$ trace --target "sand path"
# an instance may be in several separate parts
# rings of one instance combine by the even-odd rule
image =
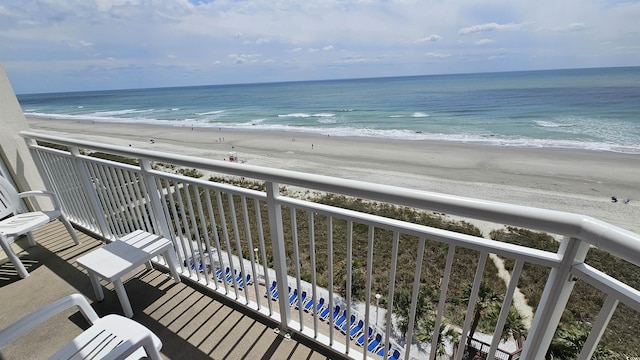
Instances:
[[[512,304],[516,309],[522,317],[523,322],[527,330],[530,329],[534,314],[532,307],[529,306],[525,297],[519,289],[520,288],[516,288],[513,297]],[[498,276],[504,281],[507,288],[511,279],[511,274],[506,270],[505,266],[504,261],[495,254],[489,254],[490,259],[492,260],[498,271]]]

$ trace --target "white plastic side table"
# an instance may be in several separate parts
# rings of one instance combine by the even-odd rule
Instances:
[[[156,256],[163,255],[175,281],[180,282],[180,277],[177,271],[175,254],[172,242],[166,238],[140,230],[136,231],[77,259],[77,263],[88,272],[97,301],[102,301],[104,297],[100,279],[113,283],[115,290],[125,315],[130,318],[134,315],[121,278],[125,275],[144,263],[147,263],[147,268],[151,268],[150,260]]]

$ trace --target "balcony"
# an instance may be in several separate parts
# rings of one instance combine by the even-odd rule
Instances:
[[[299,337],[288,339],[276,333],[277,323],[248,311],[228,300],[204,289],[185,282],[177,284],[162,271],[148,270],[143,266],[128,275],[125,285],[133,307],[135,320],[145,325],[160,337],[163,343],[162,355],[169,359],[188,359],[293,358],[318,359],[337,358],[336,354]],[[13,244],[31,275],[26,279],[21,279],[9,261],[0,266],[0,296],[3,300],[3,305],[0,309],[0,326],[7,325],[32,311],[68,294],[78,292],[84,294],[91,300],[93,292],[88,278],[75,262],[76,258],[102,245],[102,242],[86,234],[79,234],[82,241],[81,246],[75,246],[60,222],[54,222],[33,233],[39,245],[35,247],[28,247],[26,237]],[[44,359],[60,348],[87,324],[80,314],[65,314],[68,319],[56,318],[0,352],[4,359]],[[123,314],[112,285],[106,285],[104,301],[91,304],[101,316],[112,313]]]
[[[590,252],[600,251],[637,269],[640,264],[640,236],[589,217],[301,173],[93,143],[28,132],[21,132],[47,186],[59,195],[68,218],[85,233],[82,246],[74,246],[54,224],[35,235],[42,246],[25,250],[33,275],[23,281],[10,274],[0,288],[2,298],[23,299],[38,291],[37,305],[71,291],[92,295],[89,279],[75,265],[74,259],[106,241],[112,241],[138,228],[171,238],[178,253],[183,284],[176,284],[166,277],[166,264],[159,260],[153,271],[139,270],[126,284],[137,319],[161,336],[166,357],[261,358],[386,358],[396,353],[403,359],[454,357],[460,360],[477,348],[483,358],[544,359],[577,282],[588,287],[604,299],[593,314],[584,314],[589,320],[589,331],[576,356],[590,359],[620,304],[637,319],[640,308],[640,291],[635,283],[609,276],[586,259]],[[489,239],[474,231],[464,233],[438,228],[425,223],[435,212],[555,234],[556,250]],[[536,305],[530,319],[524,314],[527,336],[522,349],[513,352],[501,338],[512,306],[532,268],[544,269],[538,295],[525,300]],[[362,347],[334,320],[322,320],[321,313],[295,308],[294,289],[315,305],[323,299],[330,314],[338,306],[348,322],[362,320],[362,329],[372,328],[377,339],[364,336]],[[495,262],[508,264],[504,283],[491,289],[499,298],[493,320],[476,332],[488,280],[496,277]],[[107,292],[105,301],[94,304],[100,313],[121,312],[114,293]],[[27,310],[13,300],[10,307],[3,307],[0,327]],[[411,210],[409,218],[384,216],[386,206]],[[457,334],[455,341],[443,340],[434,329],[448,329]],[[219,281],[217,272],[227,270],[242,277]],[[266,295],[271,284],[281,296],[273,300]],[[209,175],[210,179],[183,176],[191,171]],[[330,201],[336,197],[353,206],[346,208]],[[240,281],[249,274],[255,281],[243,287]],[[428,326],[420,313],[430,313]],[[38,338],[48,340],[47,329]],[[2,269],[11,274],[10,264]]]

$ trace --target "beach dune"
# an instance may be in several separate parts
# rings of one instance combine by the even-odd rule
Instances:
[[[27,118],[30,127],[35,131],[67,137],[118,145],[224,160],[230,151],[235,151],[240,159],[254,165],[332,176],[454,195],[583,214],[596,218],[635,232],[640,233],[640,185],[640,155],[563,149],[527,148],[436,141],[398,140],[361,137],[346,137],[290,132],[243,130],[220,128],[199,128],[120,123],[110,123],[34,118]],[[618,202],[611,202],[611,196],[618,198]]]

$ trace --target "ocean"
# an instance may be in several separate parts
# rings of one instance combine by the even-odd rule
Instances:
[[[502,146],[564,148],[640,154],[640,67],[626,67],[445,75],[226,85],[56,93],[17,95],[26,116],[80,121],[161,124],[172,126],[210,127],[316,133],[332,136],[358,136],[415,140],[429,140],[480,143]]]

